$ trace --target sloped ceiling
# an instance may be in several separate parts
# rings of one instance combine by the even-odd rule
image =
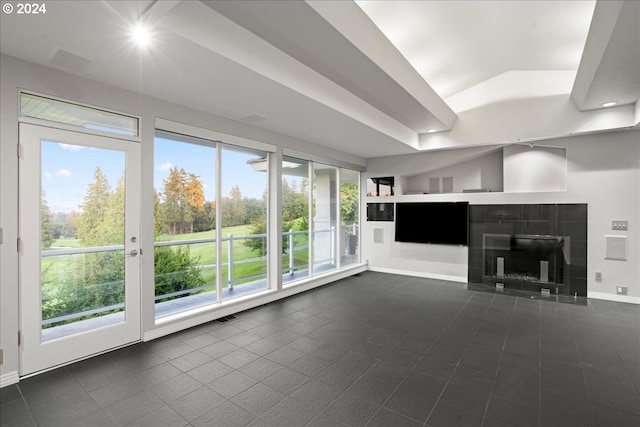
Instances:
[[[353,1],[161,1],[58,1],[48,4],[46,16],[24,18],[7,14],[0,16],[1,53],[190,107],[365,158],[474,146],[486,146],[572,134],[632,127],[638,124],[639,2],[591,1],[519,2]],[[131,42],[131,27],[139,20],[151,28],[152,45],[142,50]],[[505,114],[513,119],[506,130],[498,118]],[[617,107],[602,109],[602,102],[618,101]],[[532,126],[531,114],[538,120]]]

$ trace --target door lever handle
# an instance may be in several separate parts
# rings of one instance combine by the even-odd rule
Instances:
[[[138,255],[138,251],[137,249],[133,249],[127,254],[125,255],[128,257],[136,257]]]

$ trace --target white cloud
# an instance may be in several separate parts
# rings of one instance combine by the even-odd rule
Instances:
[[[43,176],[45,179],[49,179],[52,178],[52,174],[49,172],[45,171],[43,174]]]
[[[83,146],[66,144],[62,143],[57,144],[63,149],[65,150],[72,151],[78,151],[84,148]]]
[[[170,162],[166,162],[162,164],[158,167],[158,170],[165,171],[169,171],[173,166]]]
[[[61,169],[56,172],[56,176],[61,177],[70,177],[72,174],[72,172],[66,169]]]

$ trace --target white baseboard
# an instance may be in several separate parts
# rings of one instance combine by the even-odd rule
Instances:
[[[385,273],[416,277],[426,278],[438,280],[449,281],[461,283],[467,283],[467,277],[444,275],[410,271],[385,268],[369,267],[369,271]]]
[[[18,383],[19,381],[19,376],[17,371],[13,371],[15,372],[11,372],[1,375],[0,376],[0,388],[14,384]]]
[[[312,277],[313,278],[303,280],[298,284],[284,288],[278,292],[266,292],[264,296],[254,297],[240,301],[229,301],[228,305],[218,306],[218,308],[205,312],[201,314],[191,315],[186,314],[182,319],[168,322],[164,325],[160,325],[155,329],[143,334],[143,341],[149,341],[155,339],[189,328],[218,319],[225,316],[237,313],[309,290],[317,287],[322,286],[367,270],[366,264],[359,264],[352,267],[345,268],[338,271]]]
[[[640,304],[640,297],[636,297],[624,295],[610,294],[589,291],[587,294],[588,298],[598,299],[610,301],[626,303],[635,304]]]

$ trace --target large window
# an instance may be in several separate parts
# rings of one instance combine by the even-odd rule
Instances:
[[[221,185],[222,193],[220,198],[222,221],[222,248],[221,259],[224,276],[219,279],[222,286],[222,299],[228,299],[268,288],[267,277],[267,256],[268,252],[267,235],[267,206],[268,194],[267,153],[225,145],[222,150],[222,180]]]
[[[359,172],[286,156],[282,157],[281,196],[281,236],[269,236],[269,153],[263,150],[157,131],[155,145],[155,280],[156,318],[246,295],[277,286],[269,281],[269,243],[271,238],[282,239],[282,283],[289,284],[351,264],[359,263]]]
[[[339,251],[341,258],[341,265],[344,266],[351,264],[359,263],[359,210],[360,172],[342,168],[340,171],[340,230],[338,239]]]
[[[154,261],[155,269],[155,311],[157,317],[216,302],[216,195],[215,190],[216,144],[212,142],[158,131],[155,141],[154,181],[155,193],[154,223],[155,241]]]
[[[337,264],[336,253],[337,234],[338,228],[337,203],[337,168],[317,163],[313,163],[313,265],[312,270],[314,274],[322,273],[336,268]]]
[[[328,272],[342,266],[359,263],[359,208],[360,172],[285,156],[282,163],[282,219],[283,241],[283,283],[291,284],[296,280]]]
[[[283,283],[289,282],[309,276],[309,203],[310,199],[309,170],[310,165],[308,161],[289,157],[283,157],[282,170],[282,219],[283,241]]]
[[[158,131],[155,142],[155,251],[154,255],[156,318],[244,295],[268,288],[267,273],[268,242],[267,237],[267,206],[268,194],[267,153],[206,140]],[[221,181],[216,183],[217,169]]]

